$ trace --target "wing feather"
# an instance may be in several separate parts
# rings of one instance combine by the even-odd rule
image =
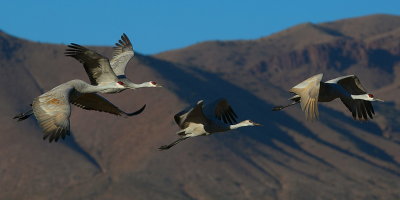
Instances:
[[[327,83],[336,83],[343,87],[346,91],[353,95],[357,95],[366,94],[367,92],[365,88],[362,85],[358,77],[354,75],[346,75],[348,76],[344,76],[333,79],[326,82]]]
[[[352,114],[352,117],[356,120],[366,120],[373,119],[374,111],[371,102],[363,100],[347,98],[342,97],[341,100],[343,103],[348,109]]]
[[[113,57],[110,62],[113,70],[117,76],[126,74],[125,73],[125,69],[127,64],[131,59],[134,55],[132,44],[126,34],[124,33],[118,43],[115,44],[114,50]]]
[[[83,109],[89,110],[93,110],[101,112],[104,112],[120,116],[124,116],[125,117],[139,114],[143,111],[145,106],[144,106],[133,114],[134,113],[127,113],[123,111],[103,97],[97,94],[93,93],[88,93],[84,94],[76,92],[71,99],[71,103]]]
[[[374,110],[372,105],[370,101],[367,101],[359,99],[349,100],[345,100],[345,102],[342,98],[342,101],[349,109],[352,113],[353,118],[357,120],[368,120],[370,117],[372,120],[374,113],[375,115]],[[354,75],[346,75],[348,76],[344,76],[333,79],[329,81],[326,82],[329,83],[336,83],[342,87],[348,92],[353,95],[360,95],[365,94],[368,92],[367,91],[363,86],[360,81],[358,77]],[[349,108],[352,107],[352,109]],[[352,105],[347,105],[350,104]]]
[[[237,123],[237,122],[232,112],[230,111],[233,109],[228,109],[227,116],[229,119],[231,123],[232,124]]]
[[[203,100],[199,100],[196,105],[188,109],[183,110],[175,115],[174,118],[179,127],[183,129],[188,125],[188,122],[203,124],[207,121],[207,119],[204,115],[203,110]]]
[[[116,82],[118,81],[116,75],[112,69],[109,60],[105,57],[92,50],[77,44],[71,43],[66,50],[65,55],[72,57],[76,59],[83,64],[86,72],[89,77],[90,81],[92,85],[98,85],[103,83]]]
[[[209,107],[210,117],[215,118],[227,124],[232,124],[237,123],[237,119],[236,121],[237,116],[236,114],[231,107],[226,99],[219,99],[208,105]]]
[[[308,120],[312,120],[317,119],[319,115],[318,106],[318,99],[320,87],[320,83],[322,79],[323,75],[321,74],[316,74],[318,75],[313,76],[291,88],[289,91],[294,93],[300,96],[300,104],[302,109],[305,113],[307,121]]]
[[[371,115],[375,114],[373,107],[371,102],[366,102],[367,107],[367,111],[371,113]]]
[[[34,99],[32,106],[33,112],[39,124],[42,129],[44,134],[43,139],[45,140],[49,137],[49,142],[58,141],[60,137],[65,139],[65,136],[71,134],[69,133],[70,127],[70,123],[69,119],[71,110],[70,105],[68,101],[68,97],[69,93],[72,88],[59,87],[58,89],[50,91]]]
[[[367,115],[365,101],[361,101],[360,105],[363,118],[366,120],[368,120],[368,116]]]

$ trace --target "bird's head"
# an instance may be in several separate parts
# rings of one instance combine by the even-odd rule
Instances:
[[[377,101],[384,102],[383,100],[376,98],[375,98],[373,94],[367,93],[368,94],[356,95],[351,95],[353,99],[357,99],[369,101]]]
[[[116,82],[117,89],[118,88],[126,88],[126,84],[122,81],[120,81]]]
[[[148,83],[147,81],[147,86],[150,87],[163,87],[159,84],[156,83],[158,82],[153,81],[149,81]]]
[[[257,123],[250,120],[245,120],[240,123],[244,126],[262,126],[262,124]]]

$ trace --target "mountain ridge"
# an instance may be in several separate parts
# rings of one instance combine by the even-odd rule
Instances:
[[[395,123],[399,118],[397,87],[399,72],[396,50],[388,42],[400,42],[396,39],[385,39],[372,43],[336,36],[327,43],[317,43],[307,47],[302,39],[310,29],[312,34],[320,34],[319,25],[306,24],[299,26],[304,36],[291,38],[298,49],[286,51],[287,46],[279,50],[280,42],[267,47],[262,40],[221,42],[206,42],[183,49],[150,56],[137,53],[127,68],[127,76],[136,82],[154,80],[166,87],[137,90],[104,96],[123,110],[134,110],[147,103],[146,109],[141,115],[130,118],[120,118],[103,113],[92,112],[73,107],[71,118],[72,137],[68,137],[64,142],[50,144],[41,140],[42,134],[35,120],[31,119],[17,123],[10,118],[15,114],[26,110],[34,97],[70,79],[88,80],[81,64],[63,55],[66,46],[31,42],[10,36],[0,37],[1,52],[6,51],[10,53],[9,57],[0,57],[0,83],[4,86],[0,93],[1,124],[0,156],[5,162],[0,162],[0,199],[133,199],[249,199],[396,199],[400,197],[399,187],[400,165],[400,130]],[[302,111],[297,106],[281,112],[272,112],[271,108],[277,104],[284,104],[289,96],[287,89],[312,74],[324,72],[327,79],[346,73],[356,73],[365,86],[387,101],[381,104],[373,103],[376,108],[375,119],[368,122],[353,121],[351,115],[339,101],[320,105],[320,120],[316,122],[307,122]],[[249,118],[265,125],[257,128],[246,128],[205,137],[192,138],[167,151],[159,152],[157,148],[175,139],[178,128],[173,121],[174,114],[201,99],[209,100],[221,96],[226,97],[241,120]],[[112,49],[108,47],[93,47],[101,54],[111,56]],[[86,159],[84,153],[88,154],[101,166],[102,170]],[[19,45],[19,48],[3,48],[4,44]],[[397,33],[393,27],[386,35],[393,36]],[[380,62],[381,58],[391,58],[391,62]],[[366,20],[380,21],[368,16]],[[378,53],[369,51],[381,49]],[[371,79],[378,74],[377,80]]]

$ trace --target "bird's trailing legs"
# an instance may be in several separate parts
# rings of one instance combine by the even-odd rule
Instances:
[[[24,120],[28,118],[33,114],[33,110],[30,110],[24,113],[21,113],[13,117],[13,119],[18,119],[16,120],[20,121]]]
[[[300,103],[300,101],[295,101],[290,104],[283,106],[276,106],[272,108],[272,111],[278,111],[290,106],[294,105],[298,103]]]
[[[170,144],[168,145],[164,145],[158,148],[160,150],[166,150],[177,144],[186,139],[190,137],[182,137],[176,140]]]

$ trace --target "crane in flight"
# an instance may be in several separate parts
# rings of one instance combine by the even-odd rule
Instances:
[[[367,93],[366,89],[362,86],[358,77],[354,75],[349,75],[336,78],[325,82],[321,82],[323,75],[322,73],[313,76],[307,79],[288,90],[295,95],[289,99],[293,101],[292,103],[285,106],[277,106],[273,108],[273,111],[277,111],[296,104],[300,102],[301,108],[305,113],[305,115],[307,120],[312,120],[317,119],[319,115],[317,102],[329,102],[337,98],[339,98],[352,114],[353,118],[356,120],[365,120],[372,119],[375,113],[371,101],[379,101],[383,102],[383,100],[375,98],[373,94]]]
[[[146,87],[163,87],[154,81],[150,81],[139,84],[136,84],[129,80],[125,75],[125,69],[127,64],[131,59],[134,55],[133,47],[128,37],[124,33],[121,38],[114,48],[113,56],[110,62],[107,57],[100,54],[95,51],[74,43],[71,43],[66,50],[65,55],[72,57],[82,63],[89,78],[92,85],[100,85],[111,82],[117,82],[125,86],[124,88],[114,88],[102,91],[102,93],[118,93],[124,90],[129,89],[134,89]]]
[[[66,82],[35,98],[32,104],[31,103],[32,109],[24,113],[19,114],[13,118],[21,121],[26,119],[33,115],[35,116],[44,133],[43,139],[45,140],[48,138],[50,143],[54,140],[56,142],[61,138],[63,139],[70,134],[70,122],[69,120],[71,112],[71,108],[70,103],[84,109],[110,113],[111,114],[122,116],[131,116],[139,114],[143,111],[146,105],[137,111],[132,113],[127,113],[123,111],[104,98],[94,93],[117,88],[124,88],[124,84],[114,83],[110,83],[94,86],[77,79]]]
[[[170,144],[159,147],[159,150],[164,150],[168,149],[182,141],[190,137],[192,137],[204,135],[208,135],[219,132],[223,132],[235,129],[246,126],[260,126],[261,124],[256,123],[250,120],[245,120],[241,122],[237,123],[236,119],[237,116],[230,105],[226,99],[219,99],[217,100],[205,105],[203,104],[203,100],[198,101],[198,102],[195,106],[177,113],[174,117],[175,121],[181,130],[177,132],[177,133],[180,138]]]

